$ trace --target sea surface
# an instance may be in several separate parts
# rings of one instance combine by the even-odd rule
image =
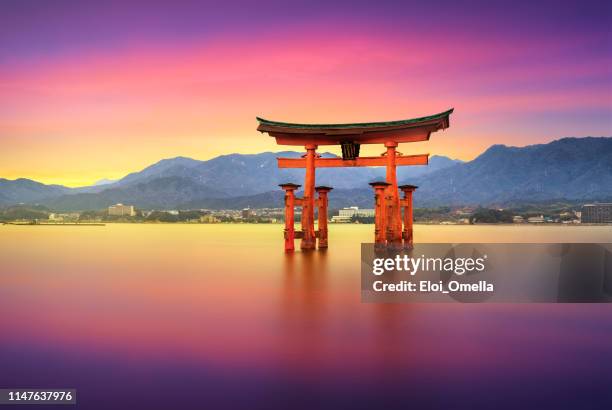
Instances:
[[[373,240],[373,225],[330,225],[330,248],[326,251],[283,253],[282,225],[112,224],[104,226],[0,226],[0,388],[77,388],[78,409],[222,409],[365,408],[382,409],[612,408],[612,304],[364,304],[360,300],[360,243]],[[451,226],[415,225],[415,239],[420,242],[611,242],[611,226]]]

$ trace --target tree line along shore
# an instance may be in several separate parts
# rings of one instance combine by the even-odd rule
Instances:
[[[0,223],[20,223],[61,224],[122,222],[123,223],[284,223],[284,212],[282,208],[273,208],[230,210],[144,210],[136,209],[132,215],[110,215],[107,209],[94,211],[73,211],[67,212],[52,210],[40,205],[27,205],[21,204],[0,209]],[[414,208],[414,219],[416,223],[433,224],[505,224],[528,223],[538,224],[553,223],[575,224],[580,223],[580,207],[569,204],[549,204],[547,205],[528,205],[510,208],[472,207],[454,207],[446,206],[431,208]],[[347,223],[374,224],[374,217],[354,215]],[[299,212],[296,216],[296,222],[301,221]],[[333,215],[339,211],[331,209],[330,215]]]

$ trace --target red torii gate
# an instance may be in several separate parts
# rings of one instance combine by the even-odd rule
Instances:
[[[315,187],[315,168],[335,167],[386,166],[386,181],[371,183],[375,191],[376,207],[375,243],[380,246],[388,245],[402,247],[402,240],[405,246],[412,247],[412,192],[418,187],[411,185],[397,186],[396,166],[427,165],[429,154],[411,155],[403,155],[395,150],[399,143],[424,141],[429,140],[431,133],[449,127],[449,117],[453,109],[441,113],[424,117],[397,121],[366,123],[340,124],[300,124],[271,121],[258,117],[259,125],[257,130],[274,137],[278,145],[297,145],[306,147],[306,154],[301,158],[277,158],[279,168],[306,168],[303,199],[295,197],[295,191],[301,186],[293,184],[280,184],[285,192],[285,251],[294,251],[294,239],[301,238],[301,249],[314,249],[319,237],[319,248],[327,248],[327,193],[333,188],[329,187]],[[386,151],[379,157],[359,157],[360,144],[378,144],[384,144]],[[322,158],[315,153],[319,145],[340,145],[342,149],[342,158]],[[302,231],[294,231],[294,206],[302,206]],[[316,204],[319,209],[319,231],[314,231],[314,208]],[[404,192],[404,198],[400,200],[398,187]],[[402,221],[400,207],[404,209],[404,220]],[[318,200],[314,199],[315,190],[318,194]]]

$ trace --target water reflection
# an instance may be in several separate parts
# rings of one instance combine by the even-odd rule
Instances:
[[[287,365],[299,363],[306,364],[314,369],[320,365],[323,359],[323,353],[324,329],[326,325],[326,312],[328,308],[328,277],[327,250],[289,253],[284,255],[283,282],[281,304],[279,311],[281,315],[281,324],[285,330],[281,339],[287,354]]]
[[[417,352],[411,328],[411,318],[415,312],[410,306],[393,304],[361,304],[358,296],[348,299],[336,297],[338,287],[330,288],[330,281],[343,282],[343,278],[333,277],[343,273],[329,270],[328,250],[313,252],[299,252],[286,254],[283,261],[283,289],[280,308],[281,322],[285,329],[281,349],[289,352],[282,366],[292,366],[299,365],[302,370],[308,369],[310,376],[333,370],[338,352],[351,355],[363,372],[368,372],[368,380],[388,381],[398,377],[398,369],[405,368]],[[358,287],[354,275],[345,283]],[[351,363],[341,362],[341,367],[353,367]]]
[[[552,385],[571,404],[595,388],[568,385],[567,369],[572,369],[571,380],[612,380],[612,371],[602,364],[611,362],[609,306],[493,306],[366,304],[360,302],[359,243],[371,240],[371,226],[333,226],[329,251],[283,253],[279,226],[194,226],[110,225],[101,230],[0,226],[0,386],[77,386],[88,408],[122,408],[116,400],[132,398],[129,408],[345,408],[398,408],[441,403],[455,409],[477,389],[495,398]],[[524,230],[483,227],[417,227],[417,237],[434,242],[532,239]],[[546,240],[575,239],[599,241],[611,233],[610,229],[596,230],[540,229]]]

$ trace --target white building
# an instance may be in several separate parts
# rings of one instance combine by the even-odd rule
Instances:
[[[346,216],[350,217],[355,216],[370,217],[374,217],[375,215],[375,210],[373,209],[359,209],[358,207],[354,206],[352,207],[344,208],[340,210],[339,211],[339,216]]]
[[[331,222],[338,223],[350,223],[353,216],[366,217],[375,217],[375,209],[360,209],[355,206],[352,207],[344,208],[340,210],[338,215],[332,216]]]
[[[528,218],[528,223],[544,223],[545,221],[545,219],[543,215],[539,215],[541,216],[531,217]]]

